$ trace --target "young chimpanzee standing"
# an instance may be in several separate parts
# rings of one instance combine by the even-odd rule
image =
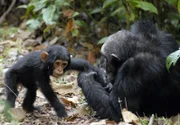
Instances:
[[[40,88],[44,95],[54,108],[56,112],[59,117],[66,117],[67,115],[64,105],[61,103],[53,91],[50,85],[50,80],[49,76],[51,75],[57,78],[61,76],[66,69],[68,68],[70,61],[70,55],[67,49],[62,46],[50,46],[50,47],[43,51],[35,51],[30,53],[22,58],[16,63],[6,72],[5,77],[5,81],[7,93],[7,101],[11,107],[14,107],[16,98],[16,95],[18,95],[17,86],[19,83],[28,89],[27,90],[26,96],[22,105],[24,110],[28,112],[32,112],[34,109],[33,103],[34,103],[36,96],[36,91],[39,87]]]

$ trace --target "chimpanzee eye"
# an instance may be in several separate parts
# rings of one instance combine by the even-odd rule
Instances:
[[[56,65],[60,65],[60,62],[56,62]]]
[[[67,63],[65,62],[61,64],[63,65],[61,66],[66,67],[67,65]]]

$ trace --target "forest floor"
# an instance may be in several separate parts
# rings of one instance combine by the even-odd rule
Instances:
[[[11,109],[9,113],[14,118],[10,123],[7,119],[9,116],[4,115],[5,97],[4,74],[12,64],[16,62],[18,59],[27,54],[34,49],[33,47],[24,47],[24,40],[29,38],[29,32],[23,31],[19,31],[10,35],[9,39],[4,40],[2,39],[0,43],[0,125],[58,125],[103,125],[107,124],[112,125],[117,123],[104,119],[99,120],[93,117],[94,113],[88,106],[80,89],[77,85],[77,76],[78,72],[74,71],[68,71],[61,77],[57,79],[51,77],[51,84],[59,99],[63,102],[66,107],[66,111],[68,112],[68,117],[63,119],[57,117],[52,107],[48,102],[42,93],[38,89],[35,105],[36,106],[40,107],[40,111],[35,111],[32,113],[25,113],[22,109],[21,105],[25,95],[26,89],[19,85],[19,94],[16,101],[16,107]],[[174,125],[172,124],[180,125],[180,116],[178,115],[170,119],[166,118],[148,117],[139,117],[129,112],[125,112],[124,118],[125,122],[121,122],[117,125],[128,125],[132,124],[137,125]],[[44,46],[41,45],[35,48],[37,48],[42,50]],[[7,34],[2,34],[5,35]]]

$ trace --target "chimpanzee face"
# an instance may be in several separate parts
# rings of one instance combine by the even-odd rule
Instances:
[[[64,72],[67,67],[70,60],[70,55],[66,48],[65,48],[61,46],[52,46],[54,47],[50,47],[47,51],[43,51],[41,54],[41,61],[45,63],[46,64],[48,69],[49,69],[49,75],[51,75],[56,78],[60,77]]]
[[[56,60],[53,65],[53,70],[54,68],[53,73],[52,75],[57,78],[61,76],[64,72],[64,70],[67,66],[68,65],[68,61],[58,60]]]

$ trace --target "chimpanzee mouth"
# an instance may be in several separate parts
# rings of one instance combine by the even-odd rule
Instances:
[[[56,78],[60,77],[61,76],[63,75],[61,74],[53,73],[52,76]]]

